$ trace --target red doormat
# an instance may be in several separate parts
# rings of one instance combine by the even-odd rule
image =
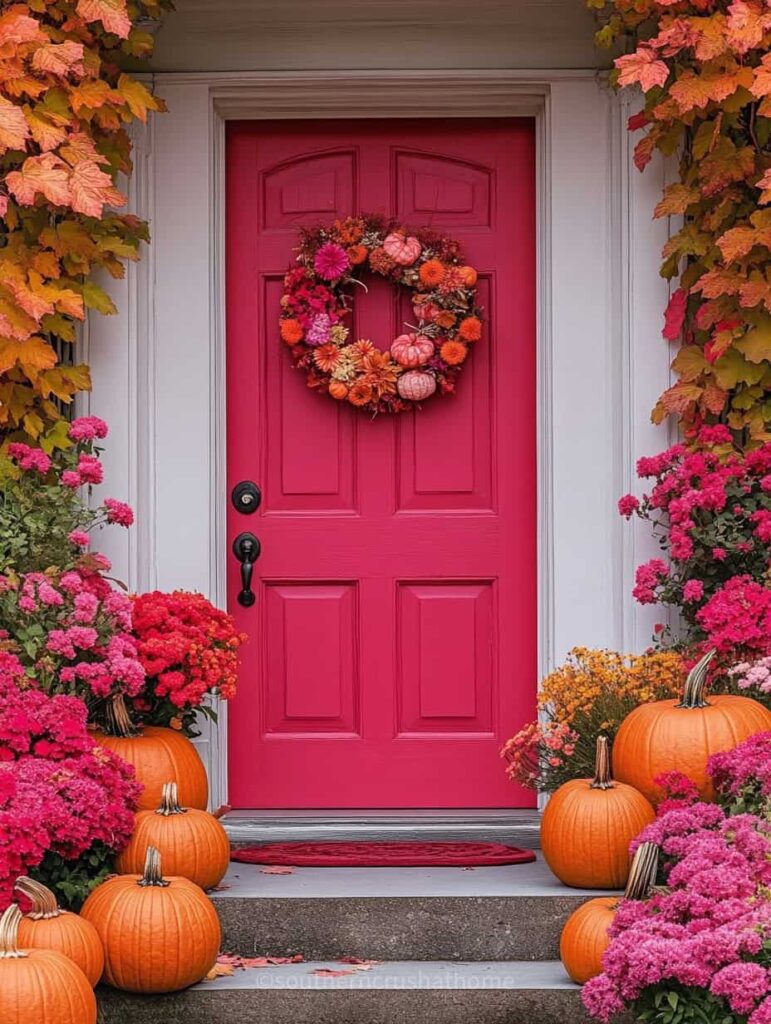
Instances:
[[[256,845],[234,849],[231,854],[232,861],[268,865],[348,867],[482,866],[520,864],[536,860],[535,854],[530,850],[489,842],[400,842],[291,842]]]

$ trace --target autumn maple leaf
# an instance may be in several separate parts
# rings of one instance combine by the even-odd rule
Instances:
[[[110,177],[92,160],[84,160],[75,165],[70,175],[71,203],[73,209],[88,216],[101,217],[105,205],[123,206],[128,199],[115,187]]]
[[[759,66],[754,69],[754,78],[752,83],[749,88],[753,95],[757,97],[763,97],[771,94],[771,54],[766,54],[763,58]]]
[[[106,31],[113,33],[121,38],[127,38],[131,29],[131,23],[127,10],[126,0],[78,0],[77,13],[87,22],[101,21]]]
[[[667,340],[674,341],[679,337],[682,331],[688,300],[688,294],[685,289],[679,288],[670,297],[665,313],[665,324],[661,335]]]
[[[26,142],[30,135],[30,130],[21,108],[4,97],[0,95],[0,153],[9,150],[25,150]]]
[[[43,32],[38,21],[25,13],[25,8],[20,5],[0,17],[0,48],[10,44],[20,44],[37,41],[47,42],[47,38]]]
[[[641,45],[634,53],[616,58],[614,63],[619,72],[618,83],[622,87],[638,83],[645,92],[656,86],[663,86],[669,75],[669,70],[665,62],[659,58],[658,53],[649,46]]]
[[[763,190],[759,198],[759,205],[765,205],[771,202],[771,168],[769,168],[758,182],[757,187]]]
[[[762,4],[753,0],[734,0],[728,10],[727,26],[728,30],[726,39],[732,49],[737,53],[742,55],[759,46],[763,39],[764,33],[771,25],[771,12]]]
[[[35,51],[32,58],[32,66],[34,70],[64,76],[71,74],[81,76],[85,74],[85,69],[83,64],[84,50],[83,44],[68,40],[60,44],[51,43],[38,47]]]
[[[27,158],[20,170],[8,173],[6,183],[10,192],[21,205],[33,205],[38,194],[41,194],[53,204],[59,206],[67,205],[71,198],[69,170],[63,160],[50,153],[46,153],[40,156]]]

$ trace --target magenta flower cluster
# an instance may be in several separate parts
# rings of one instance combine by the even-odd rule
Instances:
[[[0,911],[11,901],[14,879],[35,869],[48,855],[56,855],[67,861],[78,860],[98,845],[116,852],[129,840],[134,825],[133,810],[140,790],[132,769],[112,753],[96,746],[86,727],[86,708],[82,701],[69,696],[49,696],[30,685],[18,658],[0,650]]]
[[[750,814],[728,817],[723,809],[713,804],[697,803],[668,810],[638,838],[658,842],[665,855],[666,886],[644,901],[623,900],[610,931],[612,941],[603,958],[604,973],[588,982],[583,990],[584,1004],[595,1019],[606,1022],[632,1008],[638,1015],[654,1008],[657,994],[673,992],[683,999],[702,999],[706,993],[715,1006],[718,1021],[735,1014],[748,1018],[748,1024],[768,1024],[771,1007],[771,966],[765,944],[771,941],[771,900],[767,897],[771,879],[771,822]]]
[[[629,494],[619,500],[619,513],[628,519],[635,515],[650,523],[666,557],[653,559],[637,568],[634,596],[640,603],[672,605],[680,610],[688,632],[684,638],[687,643],[719,648],[722,663],[771,654],[771,593],[768,582],[771,529],[771,442],[745,453],[734,448],[731,432],[722,425],[701,427],[693,449],[679,444],[656,456],[638,460],[638,477],[654,481],[650,490],[641,499]]]
[[[713,755],[708,764],[708,769],[721,801],[733,811],[750,811],[768,816],[771,811],[771,731],[754,735],[732,750]]]

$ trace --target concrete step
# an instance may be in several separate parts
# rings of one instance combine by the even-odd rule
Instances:
[[[570,982],[557,962],[493,962],[455,963],[435,962],[386,962],[367,971],[340,978],[318,977],[311,972],[320,967],[341,969],[335,962],[307,963],[237,972],[234,976],[199,985],[180,994],[144,998],[102,989],[98,991],[103,1024],[231,1024],[235,1021],[282,1024],[404,1024],[408,1021],[436,1024],[576,1024],[585,1024],[587,1019],[580,1003],[579,988]]]
[[[229,887],[212,895],[223,925],[223,950],[240,955],[303,955],[306,959],[321,960],[352,956],[368,959],[408,961],[531,961],[557,959],[561,927],[574,909],[597,892],[566,888],[552,876],[540,858],[532,864],[467,869],[459,868],[298,868],[290,875],[262,874],[258,866],[233,863],[223,884]]]

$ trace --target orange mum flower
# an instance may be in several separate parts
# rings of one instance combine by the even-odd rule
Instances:
[[[334,229],[340,241],[345,245],[354,245],[360,241],[363,236],[365,227],[362,218],[349,217],[344,220],[336,220],[334,223]]]
[[[366,339],[360,339],[346,348],[351,349],[351,354],[356,364],[360,367],[364,361],[371,353],[375,351],[375,347],[372,342]]]
[[[359,265],[366,261],[368,255],[368,251],[366,246],[360,244],[352,246],[347,249],[347,254],[352,265]]]
[[[372,250],[369,255],[369,263],[372,270],[383,275],[387,275],[393,270],[396,265],[394,260],[381,246]]]
[[[374,396],[379,398],[387,394],[395,394],[399,367],[391,358],[389,353],[374,350],[362,359],[363,368],[365,372],[363,379],[371,388]]]
[[[287,318],[280,321],[280,334],[283,341],[290,346],[297,344],[303,337],[304,332],[299,322],[293,318]]]
[[[419,276],[422,284],[428,287],[436,287],[443,281],[445,274],[445,268],[441,261],[435,259],[431,259],[422,264],[419,271]]]
[[[314,350],[313,357],[314,361],[317,367],[324,372],[331,372],[337,365],[340,359],[340,350],[334,343],[325,343]]]
[[[353,384],[348,393],[348,401],[355,406],[363,406],[372,400],[372,390],[369,384],[360,380]]]
[[[453,340],[448,340],[440,347],[440,355],[443,361],[448,365],[452,366],[461,364],[466,358],[468,351],[467,347],[461,342]]]
[[[478,317],[472,316],[463,319],[459,326],[458,333],[461,338],[466,341],[471,342],[479,340],[481,337],[482,324]]]

